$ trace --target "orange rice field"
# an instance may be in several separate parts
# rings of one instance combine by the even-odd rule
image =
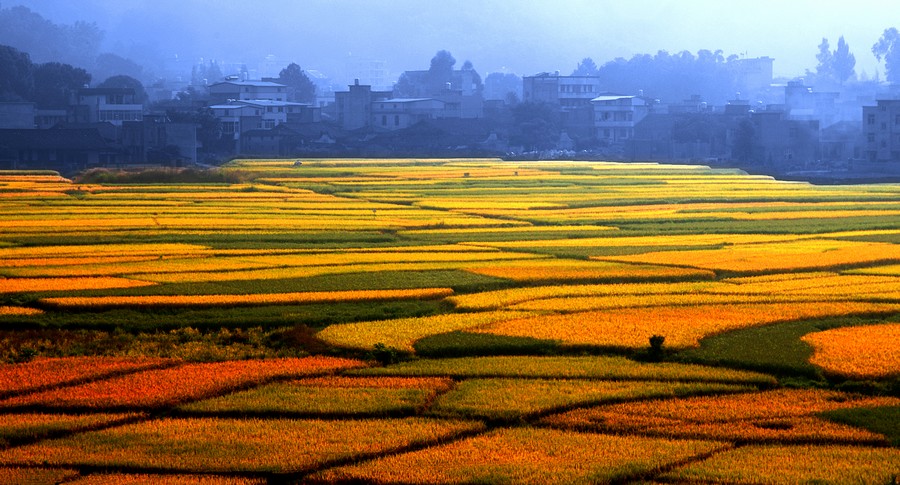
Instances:
[[[821,186],[702,166],[570,161],[512,162],[491,159],[289,160],[235,160],[220,168],[235,183],[124,183],[114,171],[103,184],[46,172],[0,172],[0,483],[144,484],[381,483],[895,483],[900,475],[900,184]]]

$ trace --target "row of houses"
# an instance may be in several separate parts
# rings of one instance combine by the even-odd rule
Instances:
[[[778,101],[766,104],[737,97],[723,106],[711,106],[698,95],[668,105],[639,93],[605,93],[600,77],[543,73],[523,78],[523,102],[549,106],[555,113],[556,147],[562,149],[587,149],[604,158],[642,160],[734,160],[753,165],[807,167],[826,160],[900,161],[900,101],[881,99],[843,101],[839,93],[817,92],[797,81],[781,86],[771,85],[771,59],[751,63],[756,92]],[[471,69],[453,70],[438,82],[430,71],[407,71],[393,90],[377,90],[356,81],[345,91],[336,92],[334,104],[326,107],[289,101],[289,87],[269,79],[256,81],[231,79],[209,85],[209,100],[203,106],[217,120],[220,138],[229,141],[226,153],[259,156],[295,156],[306,153],[345,155],[489,155],[522,150],[509,117],[498,116],[498,108],[510,110],[504,101],[484,101],[478,73]],[[119,166],[166,162],[173,165],[198,163],[197,124],[175,122],[160,114],[149,115],[131,89],[84,89],[78,90],[68,106],[49,110],[36,108],[33,103],[0,103],[0,168],[54,167],[72,171],[98,165]],[[871,106],[859,108],[867,100]]]
[[[28,102],[0,103],[0,169],[54,169],[69,173],[97,166],[115,167],[166,164],[175,166],[197,162],[198,144],[195,123],[175,123],[160,115],[148,115],[132,88],[84,88],[77,91],[67,106],[43,110]]]

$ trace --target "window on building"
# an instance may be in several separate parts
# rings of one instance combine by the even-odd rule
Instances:
[[[273,107],[267,107],[267,112],[272,113],[273,111]]]
[[[867,136],[867,141],[871,143],[874,143],[875,141],[875,134],[873,133],[868,133]]]
[[[274,128],[276,124],[275,121],[276,120],[265,120],[265,127],[266,129],[270,129]]]
[[[876,121],[876,116],[873,114],[869,114],[867,117],[867,123],[870,125],[875,125]]]
[[[895,125],[900,125],[900,114],[896,115],[895,116]]]
[[[394,126],[399,126],[400,124],[400,119],[399,115],[395,115],[394,118]]]
[[[387,117],[386,115],[382,115],[382,117],[381,122],[382,126],[387,126]]]
[[[881,125],[880,124],[882,130],[886,130],[887,128],[887,124],[886,122],[882,122]]]
[[[882,140],[880,144],[880,147],[883,148],[887,148],[887,145],[886,140]]]
[[[284,108],[282,107],[278,107],[278,111],[279,113],[283,113],[284,112]]]

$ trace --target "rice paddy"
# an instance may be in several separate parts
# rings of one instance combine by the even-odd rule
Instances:
[[[235,184],[88,184],[46,173],[0,174],[0,483],[265,483],[570,483],[574,482],[757,483],[892,483],[900,474],[895,417],[900,405],[897,329],[900,321],[900,185],[815,186],[709,167],[605,162],[510,162],[477,159],[407,160],[237,160],[222,168],[243,181]]]

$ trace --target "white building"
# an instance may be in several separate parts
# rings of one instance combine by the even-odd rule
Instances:
[[[134,89],[128,88],[85,88],[78,90],[73,108],[73,121],[80,123],[88,123],[107,122],[120,127],[124,121],[143,121],[143,105],[136,102]]]
[[[594,111],[594,134],[597,139],[613,143],[622,142],[634,138],[634,127],[649,113],[649,106],[643,98],[636,96],[605,95],[591,99]]]
[[[458,116],[447,116],[446,103],[440,100],[429,98],[393,98],[372,102],[372,121],[371,125],[379,129],[390,130],[396,130],[406,128],[424,120]]]
[[[523,78],[523,100],[526,102],[554,104],[564,111],[569,111],[584,107],[589,107],[592,99],[600,94],[600,79],[596,76],[561,76],[557,74],[542,73],[534,76],[527,76]]]
[[[279,83],[264,81],[223,81],[209,86],[210,99],[213,104],[223,104],[233,100],[256,100],[287,101],[287,86]]]
[[[310,109],[310,105],[283,101],[261,100],[254,99],[233,101],[226,104],[220,104],[209,106],[214,115],[220,122],[224,133],[232,135],[238,140],[240,134],[250,130],[261,129],[271,129],[278,125],[286,122],[295,115],[299,116],[303,112]]]

